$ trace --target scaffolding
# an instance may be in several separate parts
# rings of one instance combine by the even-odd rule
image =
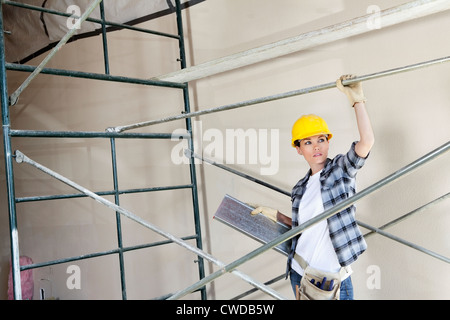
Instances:
[[[122,240],[122,230],[120,216],[119,198],[121,194],[125,194],[183,189],[190,190],[192,195],[193,215],[195,226],[195,234],[183,237],[181,241],[195,240],[197,251],[202,249],[202,237],[200,223],[196,174],[194,162],[190,162],[189,168],[190,184],[161,187],[154,187],[124,190],[119,187],[117,175],[116,146],[116,139],[173,139],[172,133],[132,133],[118,134],[111,132],[92,132],[12,130],[9,115],[9,107],[15,103],[22,92],[39,73],[78,78],[117,82],[150,86],[158,86],[182,90],[184,102],[184,112],[190,113],[190,106],[188,88],[187,84],[110,75],[106,26],[112,26],[147,33],[176,40],[179,46],[180,68],[186,68],[186,60],[180,0],[176,0],[176,8],[175,12],[178,34],[173,35],[106,21],[104,13],[104,5],[102,0],[94,0],[77,22],[81,23],[88,18],[90,13],[99,5],[102,20],[88,19],[100,24],[102,29],[103,53],[105,68],[105,74],[98,74],[66,70],[44,68],[53,56],[70,38],[77,29],[73,27],[60,42],[55,46],[38,67],[6,63],[5,58],[5,47],[3,27],[3,5],[11,5],[26,9],[71,17],[71,14],[64,13],[10,1],[2,1],[0,8],[0,30],[2,30],[0,37],[1,57],[1,97],[4,146],[10,231],[12,272],[15,299],[21,299],[20,271],[107,255],[116,254],[119,259],[121,290],[122,299],[127,299],[124,265],[124,253],[131,250],[137,250],[172,243],[174,239],[124,248]],[[111,250],[24,266],[19,266],[19,256],[18,235],[16,217],[16,203],[74,198],[87,195],[82,194],[60,195],[19,198],[15,197],[13,165],[12,161],[17,155],[12,151],[11,141],[13,137],[42,138],[69,138],[110,139],[112,171],[114,190],[97,193],[103,196],[113,194],[115,203],[110,205],[116,206],[116,223],[118,248]],[[6,77],[6,70],[30,72],[30,75],[16,91],[9,98]],[[191,122],[188,118],[185,122],[187,134],[177,134],[177,138],[188,140],[188,146],[193,147]],[[197,260],[199,277],[203,278],[205,274],[203,257],[199,256]],[[206,299],[206,288],[200,289],[202,299]]]
[[[172,75],[147,80],[113,76],[109,75],[106,29],[107,22],[103,16],[103,0],[94,0],[91,5],[91,11],[98,5],[100,6],[103,41],[105,68],[105,75],[45,68],[45,64],[51,59],[53,52],[37,67],[9,63],[5,62],[2,6],[0,6],[0,59],[2,118],[10,233],[12,270],[15,298],[21,300],[20,271],[66,262],[113,254],[117,254],[119,258],[122,292],[122,298],[127,299],[124,273],[124,252],[173,242],[198,255],[198,271],[200,280],[188,287],[166,297],[170,299],[177,299],[197,290],[201,292],[202,299],[206,299],[206,284],[227,273],[231,273],[277,299],[286,299],[268,286],[276,279],[262,284],[236,269],[241,265],[294,237],[315,224],[331,216],[401,178],[449,151],[450,141],[424,155],[420,158],[329,209],[312,219],[298,226],[231,263],[225,264],[202,249],[197,186],[195,164],[195,159],[200,159],[215,166],[288,196],[289,192],[249,175],[202,157],[195,153],[191,117],[239,108],[247,106],[333,88],[334,82],[215,108],[194,112],[190,111],[188,86],[187,81],[198,78],[188,76],[181,82],[173,82]],[[12,130],[9,115],[9,107],[14,104],[21,92],[38,73],[147,85],[167,87],[182,90],[184,101],[184,114],[125,126],[108,128],[105,132],[71,132]],[[81,197],[90,197],[116,212],[118,243],[117,249],[20,267],[16,211],[16,203]],[[179,136],[188,141],[188,149],[185,154],[189,159],[190,184],[169,187],[120,190],[117,179],[115,143],[116,139],[172,139],[172,134],[123,133],[123,131],[180,119],[185,119],[187,134]],[[16,137],[40,138],[104,138],[110,140],[114,190],[106,192],[93,192],[61,175],[47,167],[31,159],[19,150],[12,151],[11,140]],[[160,229],[119,205],[119,195],[124,193],[149,192],[170,189],[191,189],[196,235],[178,238]],[[39,197],[16,198],[14,186],[13,159],[18,163],[26,163],[79,191],[80,194]],[[122,247],[120,214],[169,239],[165,242],[147,244],[130,248]],[[375,233],[389,238],[450,264],[449,258],[390,234],[385,229],[449,197],[449,192],[405,215],[378,228],[359,221],[359,225],[372,231],[366,237]],[[364,81],[427,67],[450,61],[450,56],[366,75],[344,82],[344,85],[357,81]],[[450,1],[413,1],[401,7],[401,10],[414,10],[415,17],[450,9]],[[185,77],[186,61],[180,0],[176,0],[176,15],[178,35],[170,36],[178,40],[180,53],[181,71],[178,75]],[[30,76],[12,96],[8,97],[6,70],[30,72]],[[204,258],[220,268],[206,277],[204,269]],[[399,11],[394,8],[383,13],[387,17],[391,17]],[[70,37],[69,33],[55,48],[62,46]],[[114,195],[114,203],[103,198],[104,195]],[[357,30],[362,17],[352,22]],[[196,239],[196,246],[191,246],[186,240]],[[25,5],[25,9],[40,10],[44,9]],[[10,1],[2,1],[2,5],[15,5]],[[349,25],[345,23],[338,28],[329,28],[334,31]],[[90,14],[87,10],[81,19],[87,19]],[[394,19],[389,25],[402,22]],[[200,76],[211,75],[202,71]],[[351,32],[341,37],[356,34]],[[434,9],[433,3],[440,8]]]

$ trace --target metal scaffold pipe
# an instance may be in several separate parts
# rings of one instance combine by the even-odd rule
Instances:
[[[422,252],[427,254],[447,263],[450,263],[450,259],[444,256],[413,243],[409,241],[407,241],[380,229],[381,228],[376,228],[369,225],[360,221],[356,222],[361,226],[381,235],[405,245]]]
[[[102,0],[94,0],[89,6],[83,14],[77,21],[73,28],[70,29],[66,34],[37,67],[29,76],[11,96],[10,99],[11,105],[15,105],[20,95],[23,91],[30,83],[42,70],[54,56],[67,42],[77,31],[77,26],[81,25],[89,16],[92,12],[99,4]]]
[[[158,31],[145,29],[133,26],[128,24],[118,23],[113,22],[104,20],[104,22],[100,19],[91,18],[87,18],[86,21],[101,24],[103,23],[108,26],[113,27],[151,34],[175,39],[179,39],[179,36],[174,34],[170,34]],[[20,3],[15,1],[11,1],[3,0],[2,3],[13,6],[25,9],[33,10],[41,12],[65,17],[70,17],[78,19],[79,17],[71,13],[61,12],[47,8],[35,6],[23,3]]]
[[[335,81],[323,84],[309,87],[301,89],[273,95],[244,101],[213,108],[206,109],[198,111],[171,116],[159,119],[122,126],[108,128],[108,130],[116,132],[121,132],[128,130],[149,126],[162,123],[204,115],[230,110],[253,105],[268,102],[315,92],[337,87]],[[388,76],[405,72],[413,71],[419,69],[450,61],[450,56],[444,57],[419,63],[396,68],[374,73],[359,76],[349,80],[342,81],[342,85],[348,85],[357,82],[361,82]]]
[[[372,32],[402,23],[448,10],[450,7],[450,0],[416,0],[383,10],[374,14],[369,14],[322,28],[308,32],[286,39],[223,57],[181,70],[157,77],[156,79],[177,82],[187,82],[199,79],[272,59],[333,42],[354,36]],[[374,26],[373,20],[376,20],[378,25]]]
[[[383,230],[398,223],[413,215],[418,213],[449,198],[450,198],[450,192],[446,194],[396,219],[378,228],[369,225],[357,220],[357,224],[371,231],[364,235],[364,238],[370,237],[371,235],[378,234],[386,237],[410,247],[429,255],[448,263],[449,263],[449,259],[432,251],[390,234]],[[210,159],[205,158],[195,153],[190,150],[186,150],[185,153],[188,157],[188,154],[207,163],[232,173],[242,177],[253,182],[261,185],[290,197],[291,193],[261,180],[248,175],[231,168],[218,163]]]
[[[131,212],[111,202],[65,177],[42,165],[31,159],[17,149],[15,153],[16,163],[26,163],[36,168],[58,180],[90,197],[98,202],[138,223],[143,226],[168,239],[188,250],[204,258],[222,268],[226,265],[222,262],[211,255],[198,248],[191,245],[182,239],[160,229],[153,225]],[[233,270],[233,273],[245,281],[269,295],[277,299],[284,300],[287,299],[271,288],[258,282],[249,276],[237,270]]]
[[[291,192],[287,191],[254,177],[231,168],[207,158],[203,157],[189,149],[185,149],[185,156],[189,158],[191,156],[200,160],[207,163],[227,171],[242,177],[253,182],[264,186],[268,188],[288,196],[291,197]]]
[[[76,78],[114,82],[124,83],[131,84],[137,84],[149,86],[157,86],[177,88],[185,88],[186,84],[154,80],[150,80],[120,76],[116,76],[108,74],[103,74],[70,70],[57,69],[53,68],[41,68],[40,73],[44,74],[67,77]],[[24,72],[33,72],[38,68],[34,66],[16,64],[12,63],[6,63],[6,69],[15,71]]]
[[[0,4],[0,101],[2,125],[2,132],[3,148],[5,160],[4,164],[5,166],[4,176],[6,181],[6,195],[8,202],[10,241],[11,263],[11,274],[14,299],[22,299],[21,279],[20,270],[20,263],[19,240],[17,224],[16,209],[14,201],[15,195],[14,178],[12,156],[12,147],[10,135],[11,121],[9,111],[8,89],[5,65],[5,45],[3,15],[3,5]]]
[[[437,205],[439,203],[445,200],[450,198],[450,192],[449,192],[444,195],[433,200],[424,205],[413,210],[408,213],[405,214],[400,217],[393,220],[379,227],[378,230],[383,230],[394,225],[401,222],[407,218],[408,218],[427,209],[431,206]],[[364,237],[367,238],[377,233],[382,234],[374,230],[373,230],[364,235]],[[357,223],[361,223],[358,220]]]
[[[421,166],[442,155],[450,150],[450,141],[425,155],[399,170],[377,182],[347,199],[342,201],[331,208],[313,218],[286,232],[271,241],[229,264],[194,284],[174,294],[168,299],[178,299],[203,286],[224,274],[233,270],[248,261],[273,248],[303,232],[304,230],[333,215],[343,210],[363,198],[394,182],[415,170]]]

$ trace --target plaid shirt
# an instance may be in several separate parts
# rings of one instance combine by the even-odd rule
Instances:
[[[364,165],[366,158],[362,158],[357,155],[355,151],[356,142],[354,142],[346,155],[339,154],[333,159],[327,159],[325,166],[320,175],[321,191],[322,199],[325,211],[339,202],[348,198],[356,193],[355,182],[357,171]],[[353,205],[335,214],[327,219],[331,240],[341,266],[347,266],[356,260],[359,255],[365,251],[367,245],[359,229],[355,220],[355,215],[356,207]],[[305,191],[307,183],[311,174],[311,170],[309,170],[306,176],[295,185],[292,191],[292,228],[299,226],[298,219],[300,202]],[[291,268],[291,262],[293,258],[298,241],[300,235],[293,238],[290,252],[287,263],[287,276]]]

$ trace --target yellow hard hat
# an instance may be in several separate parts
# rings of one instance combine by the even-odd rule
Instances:
[[[327,123],[320,117],[311,113],[310,115],[305,115],[299,118],[294,124],[292,128],[292,139],[291,143],[294,148],[295,146],[295,141],[303,139],[309,137],[317,135],[323,134],[328,136],[328,140],[332,138],[332,135],[328,128]]]

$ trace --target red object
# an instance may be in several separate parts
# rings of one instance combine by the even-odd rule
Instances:
[[[21,278],[22,298],[24,300],[32,300],[34,291],[34,287],[33,274],[32,269],[28,269],[30,270],[25,270],[20,273]],[[8,300],[13,300],[14,298],[13,290],[12,271],[11,261],[10,264],[10,268],[8,284]],[[26,256],[21,256],[19,262],[21,266],[29,265],[33,263],[32,259]]]

